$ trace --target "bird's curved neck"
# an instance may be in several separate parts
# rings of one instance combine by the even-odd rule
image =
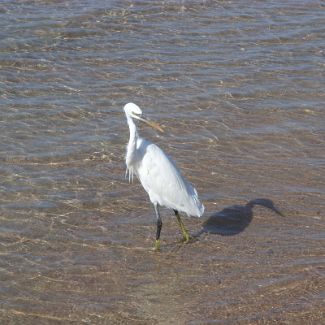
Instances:
[[[127,122],[129,127],[130,137],[129,142],[137,139],[138,135],[136,126],[132,118],[128,116],[127,117]]]
[[[127,166],[130,166],[135,158],[137,141],[138,137],[137,129],[135,124],[132,118],[128,116],[127,117],[127,122],[129,127],[130,135],[129,141],[127,146],[127,150],[126,161]]]

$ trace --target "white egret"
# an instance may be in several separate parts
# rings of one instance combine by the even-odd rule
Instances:
[[[183,177],[173,161],[156,145],[140,137],[133,119],[141,121],[162,132],[162,128],[156,123],[145,119],[142,115],[142,111],[135,103],[129,103],[124,106],[124,112],[125,112],[130,133],[130,138],[127,146],[126,159],[127,172],[129,176],[129,182],[133,179],[134,174],[137,176],[146,192],[147,192],[155,210],[157,221],[157,226],[155,246],[156,251],[160,249],[160,234],[162,226],[162,222],[159,211],[159,206],[163,206],[174,210],[178,222],[182,233],[184,242],[188,242],[190,238],[188,233],[180,217],[179,212],[183,212],[188,216],[195,216],[200,217],[204,211],[204,207],[199,200],[196,189]]]

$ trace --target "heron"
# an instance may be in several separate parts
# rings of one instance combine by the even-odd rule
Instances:
[[[163,133],[163,129],[155,122],[144,117],[141,108],[133,103],[129,103],[124,106],[124,110],[129,128],[130,136],[127,146],[126,155],[126,178],[128,174],[129,182],[132,182],[134,174],[138,178],[144,189],[147,193],[155,211],[156,219],[156,237],[154,250],[160,251],[160,235],[162,227],[162,221],[158,207],[165,207],[173,210],[178,222],[183,237],[182,241],[186,243],[190,240],[189,234],[179,214],[184,212],[188,217],[192,216],[201,217],[204,212],[204,206],[199,200],[197,191],[192,184],[187,181],[183,176],[173,160],[159,147],[155,144],[139,136],[135,122],[137,120],[145,123],[157,130]]]

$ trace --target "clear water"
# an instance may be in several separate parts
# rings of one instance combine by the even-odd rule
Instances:
[[[324,206],[325,197],[324,6],[322,1],[121,1],[36,1],[2,1],[0,5],[0,171],[1,175],[0,272],[0,319],[2,323],[22,324],[48,323],[217,324],[285,322],[320,323],[324,316],[325,237]],[[183,219],[195,239],[187,245],[178,244],[180,234],[171,212],[163,209],[162,252],[151,252],[155,234],[154,213],[146,194],[138,183],[128,184],[125,178],[124,154],[129,132],[121,107],[130,100],[137,103],[147,115],[166,127],[162,136],[140,125],[141,134],[160,145],[177,163],[186,177],[195,185],[207,210],[201,219]]]

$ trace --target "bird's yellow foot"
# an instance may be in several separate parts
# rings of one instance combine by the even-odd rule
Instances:
[[[160,240],[156,240],[155,243],[154,251],[160,251]]]
[[[176,214],[177,220],[181,230],[183,237],[182,242],[187,243],[189,242],[190,238],[190,236],[179,215],[178,212]]]
[[[188,232],[184,233],[183,232],[183,237],[182,242],[184,243],[188,243],[189,242],[191,238],[188,233]]]
[[[186,232],[182,232],[183,236],[183,238],[179,241],[183,243],[188,243],[191,239],[191,237],[187,231]]]

